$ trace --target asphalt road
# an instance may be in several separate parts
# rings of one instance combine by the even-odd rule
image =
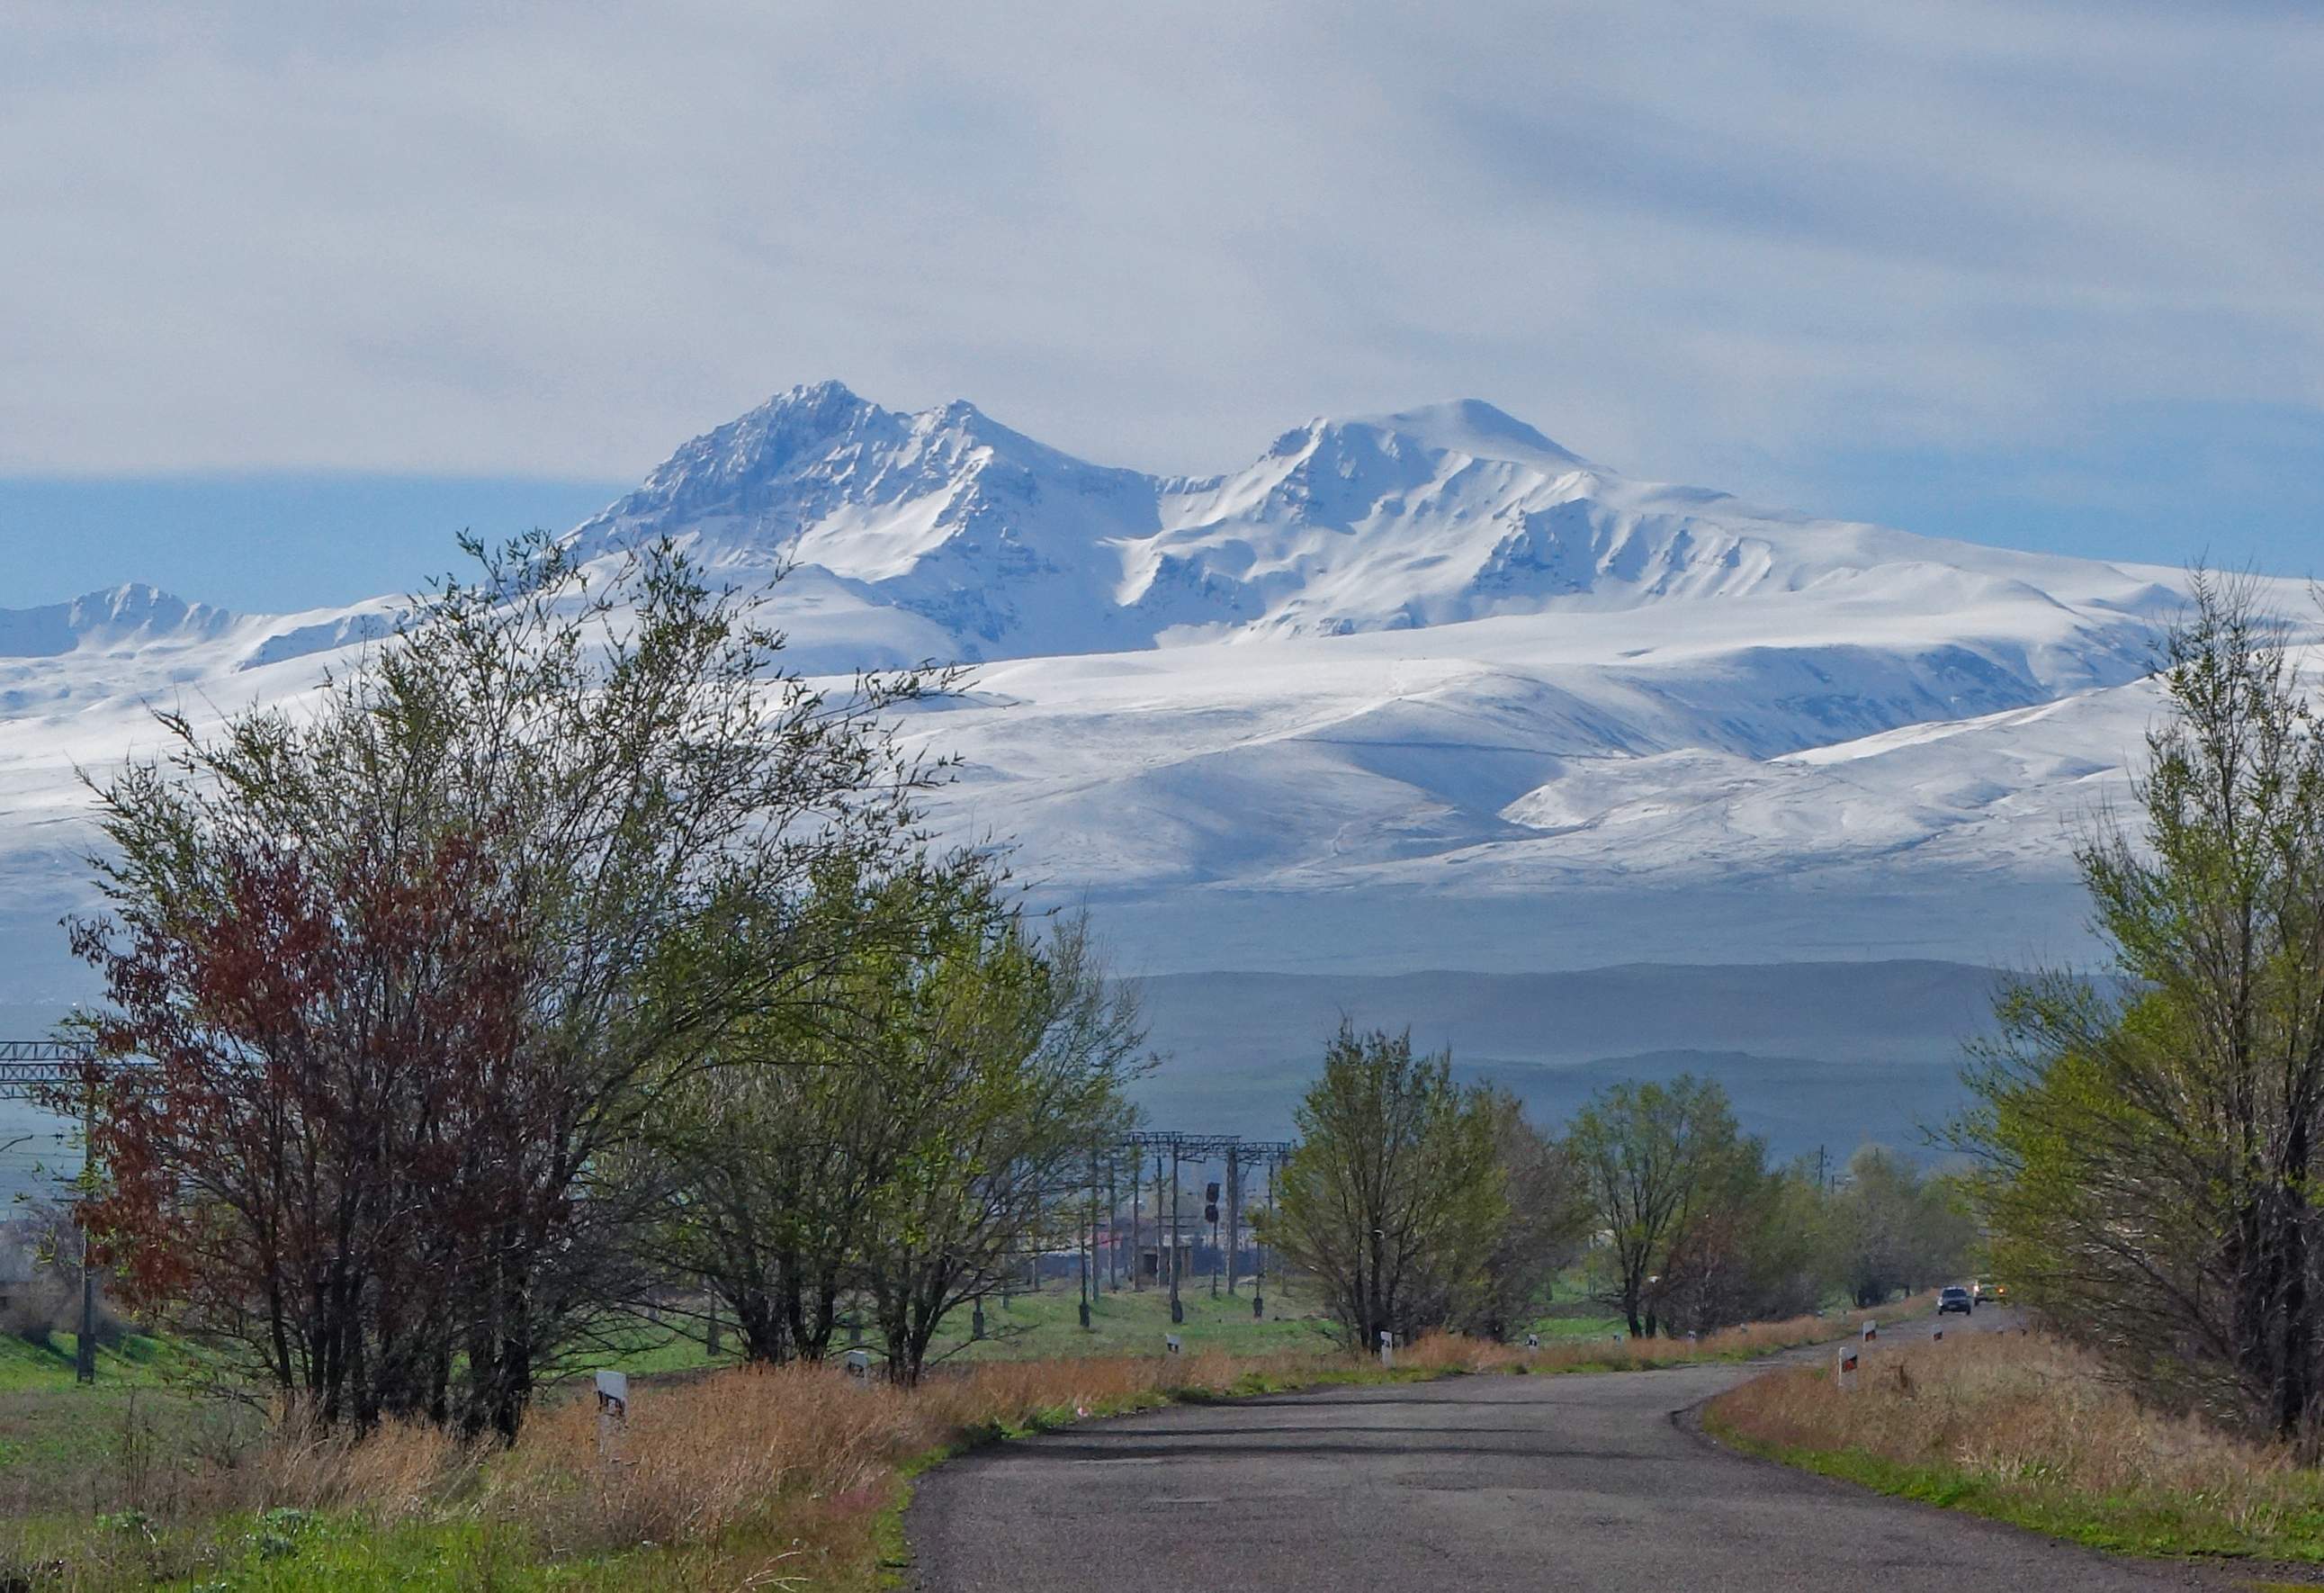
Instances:
[[[1133,1588],[1154,1593],[1493,1593],[1554,1588],[1645,1593],[1869,1588],[1890,1593],[2039,1588],[2044,1593],[2239,1585],[2214,1569],[2115,1560],[1967,1515],[1898,1501],[1721,1449],[1674,1416],[1754,1372],[1725,1366],[1622,1374],[1468,1377],[1382,1388],[1351,1388],[1159,1411],[985,1449],[928,1473],[906,1519],[918,1586],[928,1593]],[[1925,1337],[1932,1324],[1920,1320],[1883,1335]],[[1996,1313],[1978,1312],[1977,1331],[2007,1326]]]

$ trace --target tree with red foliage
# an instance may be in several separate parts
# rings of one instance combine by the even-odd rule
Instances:
[[[720,1042],[739,1023],[815,1006],[825,975],[880,927],[814,911],[812,879],[835,861],[877,872],[913,855],[913,794],[931,772],[899,753],[880,712],[933,683],[923,674],[866,678],[837,702],[779,669],[780,638],[752,624],[747,599],[710,590],[668,544],[636,553],[608,579],[537,535],[487,554],[481,580],[442,582],[358,669],[330,681],[311,710],[244,713],[205,739],[183,716],[163,715],[171,755],[130,767],[98,792],[108,852],[93,860],[111,912],[72,925],[75,950],[104,974],[111,1005],[93,1024],[105,1052],[150,1059],[138,1088],[106,1090],[92,1146],[112,1180],[88,1216],[137,1304],[165,1314],[334,1424],[415,1415],[513,1437],[537,1383],[639,1293],[635,1236],[670,1172],[667,1142],[644,1133],[657,1094],[738,1054]]]

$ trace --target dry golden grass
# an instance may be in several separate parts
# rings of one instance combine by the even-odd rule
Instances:
[[[1708,1334],[1697,1342],[1672,1338],[1553,1340],[1536,1349],[1432,1333],[1399,1355],[1399,1364],[1436,1371],[1549,1373],[1582,1369],[1643,1369],[1706,1361],[1748,1360],[1782,1350],[1858,1334],[1866,1319],[1895,1320],[1922,1312],[1932,1303],[1933,1295],[1843,1315],[1808,1315],[1779,1321],[1748,1324]]]
[[[62,1589],[128,1588],[178,1578],[208,1581],[269,1537],[309,1533],[325,1517],[384,1545],[377,1554],[341,1542],[342,1560],[317,1573],[327,1587],[357,1575],[393,1586],[393,1536],[428,1538],[424,1560],[474,1569],[478,1559],[566,1567],[576,1586],[697,1588],[782,1585],[804,1574],[817,1587],[871,1587],[876,1579],[881,1522],[914,1464],[971,1441],[1163,1403],[1180,1394],[1289,1386],[1367,1370],[1353,1357],[1314,1354],[1240,1357],[1214,1352],[1186,1357],[996,1362],[931,1375],[916,1390],[854,1380],[835,1366],[742,1367],[683,1380],[638,1383],[632,1418],[607,1434],[587,1396],[547,1403],[512,1449],[465,1444],[427,1425],[391,1425],[359,1441],[277,1422],[271,1435],[217,1464],[173,1468],[165,1483],[115,1496],[124,1506],[75,1530],[51,1517],[30,1534],[0,1528],[0,1587],[17,1568],[43,1568],[34,1585]],[[496,1564],[484,1580],[507,1583],[506,1565]]]
[[[2087,1353],[2042,1334],[1964,1333],[1945,1340],[1868,1349],[1852,1392],[1840,1389],[1830,1366],[1781,1369],[1713,1400],[1705,1415],[1712,1431],[1782,1458],[1887,1489],[1977,1510],[2088,1542],[2143,1551],[2254,1554],[2303,1560],[2324,1558],[2324,1477],[2294,1465],[2288,1449],[2230,1434],[2193,1418],[2166,1415],[2143,1406]]]
[[[512,1449],[463,1443],[425,1425],[391,1425],[362,1440],[310,1434],[288,1422],[222,1463],[184,1468],[77,1532],[51,1520],[31,1536],[0,1530],[0,1587],[17,1568],[41,1568],[33,1585],[61,1589],[126,1588],[180,1578],[210,1580],[269,1534],[311,1533],[309,1512],[385,1544],[400,1533],[429,1540],[427,1563],[475,1569],[479,1559],[567,1567],[577,1586],[699,1588],[785,1585],[803,1575],[818,1587],[871,1587],[876,1579],[881,1524],[914,1463],[973,1440],[1157,1403],[1186,1393],[1290,1385],[1351,1372],[1362,1363],[1333,1356],[1210,1355],[990,1363],[930,1377],[917,1390],[856,1381],[836,1367],[739,1368],[687,1380],[639,1383],[632,1418],[609,1436],[586,1396],[547,1404]],[[392,1549],[371,1553],[341,1542],[341,1560],[315,1572],[326,1587],[357,1575],[393,1586]],[[483,1579],[507,1582],[505,1565]]]
[[[856,1382],[835,1368],[802,1366],[731,1370],[686,1384],[641,1388],[635,1415],[606,1443],[593,1407],[576,1401],[540,1414],[514,1449],[491,1466],[483,1507],[529,1524],[551,1553],[739,1540],[782,1539],[786,1552],[831,1551],[794,1528],[793,1516],[811,1515],[825,1538],[853,1517],[874,1513],[890,1499],[899,1471],[921,1458],[977,1439],[1156,1404],[1190,1390],[1221,1394],[1257,1378],[1279,1386],[1330,1375],[1355,1363],[1318,1356],[1254,1357],[1214,1354],[1184,1357],[1121,1357],[984,1364],[954,1375],[932,1376],[917,1390]]]
[[[278,1424],[271,1440],[256,1448],[235,1471],[235,1501],[244,1508],[356,1509],[383,1526],[418,1519],[464,1494],[484,1459],[484,1451],[428,1424],[396,1422],[359,1441],[343,1434],[317,1435],[291,1424]]]

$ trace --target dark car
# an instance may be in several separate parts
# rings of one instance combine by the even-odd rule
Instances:
[[[1955,1311],[1969,1315],[1973,1312],[1975,1301],[1969,1291],[1962,1286],[1947,1286],[1940,1292],[1938,1309],[1940,1314]]]

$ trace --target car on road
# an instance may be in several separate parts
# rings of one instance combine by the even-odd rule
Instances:
[[[1999,1305],[2006,1302],[2007,1288],[2006,1284],[1988,1281],[1980,1281],[1975,1286],[1973,1296],[1975,1303],[1987,1305]]]
[[[1976,1301],[1968,1288],[1957,1285],[1946,1287],[1941,1290],[1938,1305],[1939,1314],[1958,1311],[1963,1314],[1972,1314]]]

